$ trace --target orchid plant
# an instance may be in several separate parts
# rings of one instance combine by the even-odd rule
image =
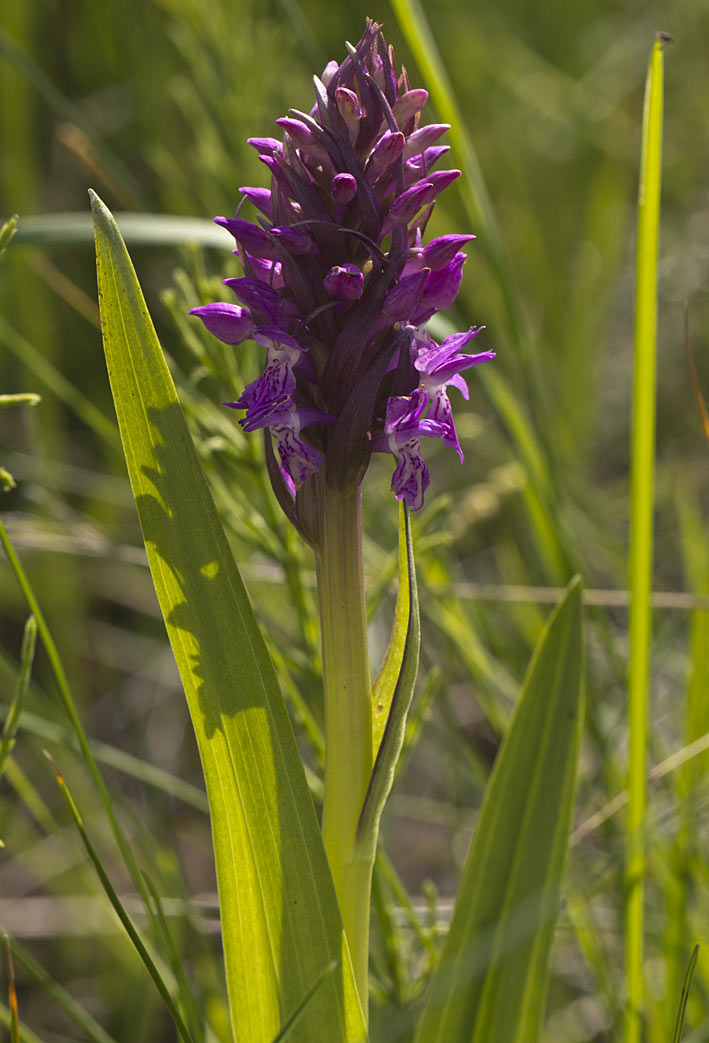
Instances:
[[[244,187],[241,194],[263,215],[258,225],[237,217],[214,219],[234,236],[245,276],[224,280],[240,303],[211,303],[192,310],[221,341],[234,346],[249,338],[266,349],[265,371],[229,406],[246,411],[240,425],[247,431],[263,429],[272,487],[286,514],[315,551],[322,637],[325,714],[325,768],[322,832],[362,1001],[366,999],[370,877],[376,838],[376,758],[362,563],[361,486],[372,452],[389,452],[397,459],[391,491],[411,509],[421,508],[430,476],[421,451],[421,438],[439,438],[462,457],[447,390],[452,385],[469,397],[461,372],[493,357],[493,352],[463,353],[480,328],[449,336],[439,346],[423,325],[440,309],[452,305],[460,286],[465,255],[460,248],[474,236],[452,233],[422,243],[436,196],[461,175],[459,170],[432,171],[449,147],[437,144],[449,126],[420,123],[428,92],[410,87],[405,71],[398,74],[378,25],[370,21],[361,39],[340,65],[332,61],[316,81],[316,103],[309,113],[296,110],[276,121],[284,137],[250,139],[271,176],[269,189]]]

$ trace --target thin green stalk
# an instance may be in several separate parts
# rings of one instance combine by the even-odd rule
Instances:
[[[624,1026],[624,1043],[640,1043],[644,1002],[643,962],[644,940],[645,823],[647,796],[647,719],[652,617],[650,601],[652,578],[656,375],[657,272],[660,200],[664,36],[658,35],[649,63],[644,104],[636,253],[635,346],[631,464],[630,545],[629,557],[630,624],[628,680],[629,720],[628,803],[626,851],[625,969],[627,993]]]
[[[369,919],[372,858],[362,858],[355,844],[356,830],[372,770],[372,709],[362,559],[361,520],[361,495],[359,487],[343,492],[323,488],[319,510],[319,543],[317,557],[317,575],[322,634],[325,716],[325,775],[322,833],[354,969],[355,978],[363,1010],[367,1009]]]

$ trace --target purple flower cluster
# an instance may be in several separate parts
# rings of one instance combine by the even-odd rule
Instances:
[[[265,371],[230,406],[247,411],[241,423],[245,430],[266,429],[271,476],[281,503],[292,505],[300,489],[324,466],[327,485],[342,488],[362,480],[372,452],[392,452],[397,459],[391,489],[413,509],[421,508],[430,477],[420,449],[421,437],[439,437],[462,457],[447,390],[450,385],[469,395],[461,372],[494,356],[492,351],[469,355],[465,350],[480,328],[448,336],[439,346],[423,326],[439,309],[450,307],[460,289],[465,244],[474,236],[448,233],[423,245],[424,232],[438,194],[461,175],[457,170],[432,171],[449,147],[437,143],[449,127],[443,124],[419,125],[427,91],[410,87],[405,71],[396,73],[393,54],[375,23],[368,21],[363,37],[340,65],[332,61],[315,81],[316,103],[309,113],[294,110],[278,121],[284,137],[249,139],[271,176],[270,189],[244,186],[237,216],[215,218],[234,237],[245,276],[224,280],[239,303],[216,303],[193,309],[216,338],[234,346],[250,338],[266,349]],[[256,224],[238,216],[245,199],[261,213]],[[280,461],[274,466],[273,441]]]

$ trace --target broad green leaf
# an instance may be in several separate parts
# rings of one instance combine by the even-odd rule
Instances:
[[[211,815],[227,977],[234,1035],[238,1043],[270,1043],[333,961],[338,964],[307,1004],[292,1039],[320,1043],[324,1024],[332,1041],[365,1039],[366,1035],[332,883],[311,798],[275,673],[208,489],[134,271],[117,228],[105,205],[92,193],[102,325],[108,368],[129,472],[155,586],[188,701],[203,766]]]
[[[576,578],[547,624],[535,652],[518,703],[489,782],[474,839],[465,866],[448,935],[431,985],[415,1041],[424,1043],[535,1043],[539,1036],[548,972],[548,960],[559,900],[559,891],[574,802],[576,768],[583,720],[581,581]]]

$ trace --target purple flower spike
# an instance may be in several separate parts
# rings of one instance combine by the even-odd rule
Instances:
[[[207,330],[223,342],[230,345],[238,345],[250,337],[254,329],[254,322],[248,309],[227,303],[219,302],[195,308],[190,310],[189,314],[197,315],[203,322]]]
[[[465,353],[476,327],[436,343],[422,327],[429,318],[453,303],[461,285],[465,246],[474,236],[456,231],[425,242],[426,229],[438,197],[460,174],[457,170],[431,170],[445,159],[449,147],[439,141],[450,127],[441,123],[422,125],[421,116],[428,92],[410,85],[376,23],[368,20],[362,38],[339,63],[329,62],[321,79],[314,77],[315,100],[308,112],[294,107],[275,123],[281,136],[249,138],[269,176],[268,187],[243,187],[242,194],[260,213],[255,224],[238,217],[216,219],[235,239],[243,276],[224,280],[236,296],[237,304],[218,303],[193,310],[212,333],[231,345],[250,338],[265,349],[264,370],[231,406],[247,410],[241,422],[245,431],[267,430],[273,439],[283,478],[295,501],[287,514],[315,545],[315,503],[328,489],[351,490],[363,480],[372,452],[394,453],[397,462],[392,484],[395,495],[415,510],[421,507],[430,477],[421,452],[421,438],[439,438],[462,456],[447,392],[453,386],[468,396],[462,372],[492,357],[493,352]],[[288,506],[272,451],[268,463],[280,503]]]
[[[333,266],[322,281],[328,293],[343,301],[350,301],[357,300],[362,296],[364,285],[364,275],[356,265],[348,263],[338,266]]]

